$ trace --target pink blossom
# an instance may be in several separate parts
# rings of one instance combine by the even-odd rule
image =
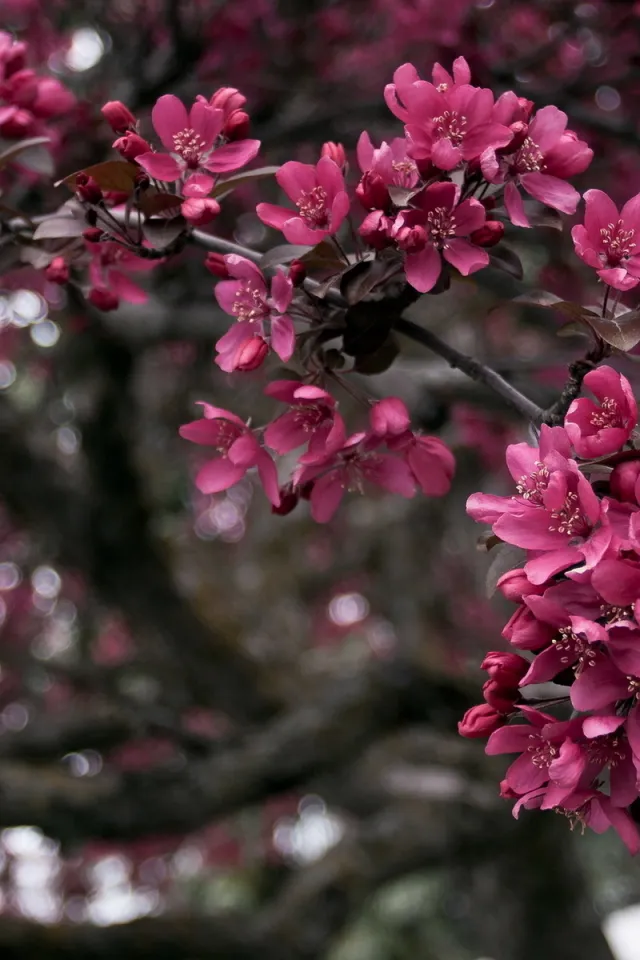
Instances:
[[[375,404],[370,411],[370,421],[373,434],[385,440],[389,450],[402,456],[423,493],[430,496],[443,496],[449,491],[455,470],[455,460],[453,455],[440,438],[429,436],[424,436],[410,430],[410,417],[405,404],[398,397],[389,397]]]
[[[333,160],[324,155],[315,166],[292,161],[285,163],[275,175],[279,185],[298,208],[296,214],[288,208],[267,203],[257,204],[256,211],[263,223],[282,231],[288,243],[301,244],[315,244],[324,238],[337,232],[349,211],[350,201],[346,191],[343,173]]]
[[[533,198],[544,204],[567,214],[574,214],[580,198],[578,191],[566,182],[566,178],[585,171],[590,163],[594,152],[570,131],[566,131],[567,115],[554,106],[547,106],[537,112],[530,123],[515,142],[519,146],[515,152],[502,151],[498,154],[495,148],[486,150],[481,157],[482,172],[489,183],[505,183],[504,197],[506,209],[513,224],[523,227],[530,226],[518,188],[519,184]]]
[[[407,104],[415,90],[424,84],[413,64],[405,63],[396,69],[393,76],[393,83],[386,85],[384,91],[385,102],[393,114],[406,123],[410,116]],[[436,62],[432,69],[432,85],[441,93],[450,88],[455,88],[469,85],[471,78],[470,69],[465,57],[458,57],[453,64],[453,77]]]
[[[408,144],[406,138],[395,138],[389,143],[383,141],[378,149],[374,147],[369,134],[365,131],[360,136],[357,146],[357,157],[359,165],[363,174],[372,174],[380,178],[385,187],[393,186],[405,189],[413,189],[420,182],[420,174],[414,160],[408,156]]]
[[[279,506],[280,497],[276,467],[271,457],[261,446],[253,431],[235,414],[201,401],[204,418],[181,426],[179,432],[182,437],[195,443],[216,448],[217,456],[206,462],[198,472],[195,482],[198,489],[205,494],[217,493],[228,489],[241,480],[249,469],[256,467],[267,497],[274,506]]]
[[[637,423],[637,404],[628,379],[607,365],[588,372],[583,382],[599,401],[599,406],[586,397],[573,400],[565,418],[565,428],[576,452],[582,458],[595,458],[618,452],[629,439]]]
[[[595,269],[598,275],[606,284],[623,291],[631,289],[640,282],[640,251],[637,246],[636,233],[640,234],[640,193],[630,199],[619,212],[615,204],[602,190],[587,190],[584,196],[586,205],[584,223],[573,226],[572,237],[577,255],[589,266]]]
[[[183,179],[188,183],[188,178],[200,170],[201,184],[208,183],[207,194],[216,182],[210,174],[231,172],[240,168],[252,160],[258,153],[260,142],[256,140],[244,140],[218,145],[224,122],[223,110],[212,107],[201,99],[195,101],[189,113],[181,101],[173,95],[164,95],[158,99],[152,111],[152,120],[155,130],[168,153],[149,152],[138,155],[136,160],[150,176],[157,180],[171,182]]]
[[[284,455],[308,443],[307,453],[299,458],[299,463],[309,464],[332,455],[342,447],[347,437],[343,419],[337,411],[335,399],[326,391],[312,384],[302,384],[298,381],[280,380],[270,383],[265,389],[266,394],[290,405],[291,409],[269,424],[265,432],[265,443],[279,454]]]
[[[366,483],[407,498],[413,497],[415,492],[415,479],[404,460],[379,450],[380,438],[365,432],[351,435],[339,450],[321,462],[299,466],[294,473],[295,484],[301,487],[312,480],[313,484],[310,499],[312,516],[317,522],[326,523],[333,517],[346,491],[363,493]]]
[[[148,293],[130,279],[129,272],[147,272],[153,269],[158,262],[139,257],[114,241],[106,241],[98,243],[87,243],[86,247],[92,258],[89,268],[89,276],[93,289],[107,293],[111,299],[120,300],[135,304],[147,303]]]
[[[292,356],[295,345],[295,332],[293,322],[286,312],[292,300],[293,286],[281,268],[272,279],[269,291],[265,277],[257,266],[247,259],[231,253],[224,258],[230,279],[219,282],[215,288],[215,294],[221,308],[227,313],[237,318],[237,322],[215,343],[218,353],[216,364],[228,373],[241,368],[241,357],[246,344],[257,336],[269,343],[276,354],[285,362]]]
[[[484,206],[473,198],[460,202],[460,187],[450,182],[431,184],[412,199],[414,208],[402,211],[397,217],[391,232],[399,248],[405,251],[405,271],[408,282],[420,292],[427,292],[433,288],[440,276],[443,258],[465,276],[475,272],[489,264],[489,256],[486,250],[477,247],[466,238],[485,224],[486,214]]]

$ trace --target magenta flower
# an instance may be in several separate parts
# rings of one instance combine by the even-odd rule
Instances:
[[[252,430],[235,414],[201,401],[204,418],[181,426],[179,432],[182,437],[197,444],[215,447],[218,455],[204,464],[196,476],[195,485],[204,494],[217,493],[228,489],[241,480],[249,469],[256,467],[267,497],[274,506],[280,506],[280,497],[276,467],[269,454],[261,446]]]
[[[349,211],[350,201],[346,191],[343,173],[333,160],[324,155],[315,166],[292,161],[285,163],[276,174],[277,181],[289,198],[294,202],[298,209],[296,213],[288,208],[267,203],[258,204],[255,211],[264,223],[282,232],[289,243],[314,245],[324,238],[337,232]]]
[[[107,293],[111,300],[123,301],[135,304],[147,303],[148,293],[129,278],[128,274],[132,272],[148,272],[154,269],[158,262],[138,257],[113,240],[97,243],[86,242],[86,247],[92,257],[89,267],[89,277],[93,290]]]
[[[584,459],[601,457],[619,451],[629,439],[637,424],[637,404],[628,379],[609,366],[602,366],[586,374],[584,384],[597,398],[599,405],[587,398],[580,398],[573,401],[565,418],[565,429],[577,454]]]
[[[392,230],[392,234],[399,248],[405,251],[405,272],[408,282],[416,289],[424,293],[432,289],[440,276],[443,257],[463,275],[467,276],[488,265],[489,257],[487,251],[474,245],[467,237],[484,225],[486,217],[485,207],[475,199],[468,199],[459,204],[460,187],[450,182],[435,183],[426,188],[413,198],[414,208],[404,210],[397,217]]]
[[[158,99],[152,111],[152,125],[168,153],[147,152],[137,156],[136,160],[150,176],[157,180],[168,182],[183,180],[198,172],[225,173],[239,169],[255,158],[259,150],[260,140],[243,140],[216,146],[224,121],[224,110],[214,108],[201,100],[196,100],[188,114],[183,103],[174,95],[164,95]],[[208,182],[207,194],[214,185],[214,178],[204,174]]]
[[[505,183],[504,199],[506,208],[513,225],[530,227],[518,188],[519,184],[533,198],[546,205],[567,214],[575,213],[580,197],[578,191],[566,182],[566,178],[584,172],[591,162],[593,151],[570,131],[566,131],[567,115],[554,106],[548,106],[538,110],[529,126],[523,123],[522,135],[513,141],[519,146],[512,154],[506,151],[496,154],[496,148],[488,148],[481,157],[482,172],[489,183]]]
[[[507,770],[505,778],[508,788],[520,797],[548,783],[551,778],[550,766],[559,756],[561,746],[567,738],[567,724],[555,721],[552,716],[528,707],[520,707],[527,723],[504,726],[492,733],[487,743],[486,750],[487,755],[497,755],[505,753],[516,753],[521,754]],[[569,794],[579,781],[579,774],[565,792]]]
[[[346,439],[346,432],[343,419],[337,411],[335,399],[326,391],[312,384],[302,384],[298,381],[280,380],[270,383],[265,389],[266,394],[290,405],[290,409],[267,426],[264,437],[266,445],[282,456],[308,443],[307,453],[298,459],[300,464],[309,464],[329,458],[343,446]]]
[[[407,64],[400,68],[394,76],[395,83],[385,89],[385,98],[388,105],[405,123],[405,134],[409,142],[409,154],[416,159],[430,160],[433,165],[442,170],[452,170],[464,161],[468,162],[479,157],[487,150],[504,147],[512,140],[513,134],[509,128],[493,119],[494,99],[492,90],[470,86],[468,65],[457,60],[454,69],[455,82],[451,83],[451,78],[438,64],[434,70],[434,83],[419,80],[415,68]]]
[[[294,483],[300,487],[313,480],[313,485],[310,497],[312,518],[321,523],[327,522],[334,516],[346,491],[363,493],[365,485],[372,485],[407,498],[413,497],[415,493],[415,480],[408,466],[402,459],[379,451],[380,438],[364,433],[357,433],[348,438],[339,451],[319,463],[299,466],[294,473]]]
[[[449,491],[455,470],[455,460],[453,454],[439,438],[432,436],[423,436],[410,430],[410,417],[405,404],[398,397],[388,397],[373,406],[370,413],[370,420],[372,432],[385,441],[389,450],[402,456],[410,470],[416,482],[425,494],[431,496],[443,496]]]
[[[280,268],[271,281],[270,292],[261,270],[250,261],[235,254],[225,256],[224,260],[231,279],[220,281],[215,288],[215,294],[220,307],[227,313],[237,318],[237,323],[215,343],[218,353],[216,364],[227,373],[241,368],[243,355],[247,343],[257,337],[270,344],[275,353],[285,362],[292,356],[295,346],[295,332],[292,319],[286,312],[293,297],[293,285]]]
[[[363,174],[370,173],[380,177],[385,186],[394,186],[406,189],[413,189],[420,182],[420,175],[415,161],[408,156],[408,144],[406,138],[395,138],[389,143],[383,141],[379,147],[375,149],[368,133],[364,131],[359,138],[357,146],[357,159]]]
[[[572,237],[577,255],[589,266],[595,269],[599,277],[610,286],[623,291],[634,288],[640,281],[640,250],[635,239],[637,231],[640,238],[640,193],[630,199],[619,212],[615,204],[603,191],[593,189],[587,191],[584,196],[586,205],[584,225],[575,225],[572,230]]]

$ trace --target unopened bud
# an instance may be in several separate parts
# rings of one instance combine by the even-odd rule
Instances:
[[[489,678],[506,687],[515,688],[527,672],[530,666],[529,662],[522,657],[508,652],[492,651],[486,655],[480,667],[488,673]]]
[[[255,335],[243,343],[236,356],[235,369],[242,371],[251,371],[256,369],[261,366],[268,352],[268,346],[264,339],[257,335]]]
[[[517,603],[521,603],[524,597],[531,595],[537,595],[542,592],[541,588],[530,583],[525,573],[523,568],[517,568],[509,571],[502,575],[497,582],[497,587],[505,598]]]
[[[115,133],[122,133],[128,129],[135,126],[136,119],[129,109],[120,100],[106,102],[101,110],[103,115]]]
[[[365,209],[371,210],[386,209],[390,203],[390,198],[388,190],[381,176],[373,171],[367,171],[362,177],[355,190],[356,195]]]
[[[23,42],[14,42],[9,51],[5,56],[3,60],[4,72],[6,79],[25,67],[26,59],[27,45]]]
[[[510,713],[513,709],[515,701],[519,695],[516,688],[504,686],[496,680],[490,679],[483,685],[483,694],[487,703],[497,711],[504,714]]]
[[[506,229],[501,221],[489,220],[480,228],[470,234],[470,239],[472,243],[482,247],[490,247],[495,245],[500,242]]]
[[[211,252],[207,256],[204,265],[209,272],[221,279],[228,279],[230,275],[226,264],[224,255],[219,253]]]
[[[292,484],[287,484],[280,489],[280,502],[279,506],[272,506],[272,513],[281,516],[285,516],[292,512],[298,504],[300,497],[299,492],[293,489]]]
[[[314,487],[315,481],[311,480],[303,484],[297,488],[302,499],[309,500],[312,494]]]
[[[365,242],[370,246],[377,250],[381,250],[386,247],[390,246],[393,242],[390,235],[393,224],[390,218],[386,216],[382,210],[375,210],[368,214],[363,221],[359,228],[359,233]]]
[[[44,274],[47,280],[56,284],[63,285],[67,283],[69,279],[70,273],[68,265],[62,256],[56,256],[44,270]]]
[[[250,119],[248,114],[242,110],[235,110],[230,115],[223,125],[222,132],[223,136],[230,141],[235,141],[243,139],[248,136],[250,128]]]
[[[346,155],[344,147],[341,143],[337,143],[332,141],[328,141],[323,144],[321,150],[321,156],[328,157],[331,159],[343,170],[346,165]]]
[[[532,114],[535,107],[534,101],[528,99],[523,97],[519,97],[518,102],[520,109],[523,115],[523,120],[528,121]]]
[[[99,228],[94,226],[88,228],[83,231],[83,238],[87,241],[91,243],[97,243],[101,241],[105,233]]]
[[[225,117],[229,117],[234,111],[243,107],[246,102],[246,97],[235,88],[227,87],[222,87],[215,92],[211,97],[209,102],[212,107],[224,110]]]
[[[95,179],[83,172],[79,172],[76,176],[75,186],[77,194],[83,201],[94,204],[100,203],[103,199],[103,194],[99,185]]]
[[[143,138],[136,133],[129,131],[124,135],[115,140],[112,147],[119,152],[126,160],[133,161],[138,156],[144,153],[151,151],[151,145]]]
[[[119,297],[111,291],[99,288],[93,288],[88,295],[89,302],[99,309],[106,312],[117,309],[119,305]]]
[[[29,135],[33,130],[35,123],[35,118],[29,110],[15,108],[8,113],[0,123],[0,133],[4,136],[11,139],[20,138]]]
[[[289,271],[288,276],[294,287],[299,287],[304,281],[307,275],[307,271],[304,263],[298,259],[294,259],[289,265]]]
[[[458,731],[461,736],[469,738],[486,738],[505,723],[505,718],[487,704],[485,703],[473,707],[466,711],[463,718],[458,724]]]
[[[609,480],[611,493],[617,500],[636,504],[638,501],[638,493],[640,493],[640,460],[631,460],[616,465],[611,474]]]
[[[203,226],[209,224],[220,212],[220,205],[215,199],[209,198],[188,198],[182,204],[181,210],[182,214],[189,223],[195,226]]]
[[[510,153],[520,148],[523,144],[528,135],[529,128],[527,123],[523,121],[516,121],[509,125],[509,129],[513,132],[513,138],[510,143],[504,149]]]
[[[409,254],[420,252],[426,246],[427,238],[427,234],[425,228],[420,225],[410,226],[401,225],[393,228],[392,235],[396,242],[399,249]]]

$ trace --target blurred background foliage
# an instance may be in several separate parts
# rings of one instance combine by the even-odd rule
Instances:
[[[176,435],[201,398],[246,416],[268,409],[260,374],[226,376],[212,364],[213,344],[228,322],[215,305],[202,251],[190,248],[148,277],[150,302],[102,316],[47,285],[29,267],[6,272],[4,287],[39,291],[49,302],[49,315],[26,327],[6,326],[0,334],[0,943],[1,956],[68,960],[102,958],[320,960],[612,960],[602,922],[640,900],[640,873],[614,836],[574,835],[565,820],[550,813],[513,818],[496,793],[504,765],[456,736],[456,721],[478,697],[482,652],[497,646],[509,604],[486,596],[484,578],[491,559],[476,549],[477,530],[464,513],[465,498],[475,490],[505,492],[504,444],[525,437],[522,425],[496,399],[415,345],[405,345],[395,366],[366,384],[373,393],[402,395],[422,429],[440,434],[455,451],[459,467],[452,492],[444,501],[352,498],[327,528],[312,524],[304,504],[286,518],[275,517],[248,479],[221,496],[203,497],[192,486],[199,454]],[[57,125],[56,176],[109,157],[111,138],[98,110],[105,100],[120,99],[146,120],[157,96],[170,91],[187,100],[223,85],[239,87],[249,98],[253,134],[264,142],[260,162],[313,161],[323,140],[343,141],[351,157],[362,128],[376,139],[401,134],[381,95],[396,66],[410,59],[427,76],[433,61],[467,56],[476,83],[560,106],[597,155],[578,187],[598,186],[622,201],[640,189],[640,6],[634,3],[489,0],[232,0],[2,0],[0,26],[28,40],[36,58],[74,89],[80,105]],[[583,341],[557,338],[558,323],[548,312],[512,302],[531,285],[588,303],[596,291],[551,217],[536,230],[513,232],[524,276],[487,270],[413,306],[409,314],[463,350],[486,360],[541,405],[552,401]],[[262,250],[278,242],[252,213],[257,199],[276,199],[275,185],[240,190],[226,201],[216,231]],[[53,210],[67,197],[44,177],[5,183],[2,202],[33,216]],[[620,960],[638,957],[638,933],[627,955],[611,919],[606,928]]]

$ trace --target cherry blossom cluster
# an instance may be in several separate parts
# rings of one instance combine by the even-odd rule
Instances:
[[[75,105],[75,97],[57,78],[49,76],[41,76],[27,66],[29,52],[27,43],[17,40],[8,33],[0,30],[0,135],[7,140],[19,140],[36,136],[48,136],[51,132],[45,122],[66,113]]]
[[[503,595],[519,605],[502,632],[516,652],[492,651],[481,664],[489,677],[484,687],[485,704],[469,709],[458,729],[465,737],[488,737],[487,754],[517,754],[502,784],[502,796],[515,799],[514,815],[523,807],[562,811],[573,821],[601,833],[612,825],[633,853],[640,851],[640,836],[627,808],[640,795],[640,624],[638,617],[640,590],[640,457],[636,448],[638,408],[627,378],[606,365],[587,373],[583,383],[594,397],[574,399],[561,426],[542,426],[537,448],[521,443],[507,447],[506,460],[517,491],[512,497],[475,493],[466,506],[474,520],[490,525],[497,539],[522,550],[523,566],[505,573],[497,583]]]
[[[253,427],[231,412],[201,402],[204,417],[181,427],[180,435],[194,443],[215,448],[215,456],[203,463],[196,476],[196,486],[202,493],[211,494],[226,490],[242,479],[249,469],[256,467],[265,492],[275,512],[283,515],[291,512],[302,497],[310,501],[312,517],[322,524],[332,519],[346,492],[363,493],[375,487],[410,499],[418,489],[431,496],[443,496],[449,489],[454,470],[454,457],[439,438],[413,432],[406,406],[399,398],[389,397],[370,406],[368,429],[348,435],[336,398],[315,383],[292,380],[276,380],[265,388],[265,394],[286,405],[286,410],[265,426]],[[274,452],[284,458],[302,449],[285,482],[279,481],[279,472],[273,457]]]

